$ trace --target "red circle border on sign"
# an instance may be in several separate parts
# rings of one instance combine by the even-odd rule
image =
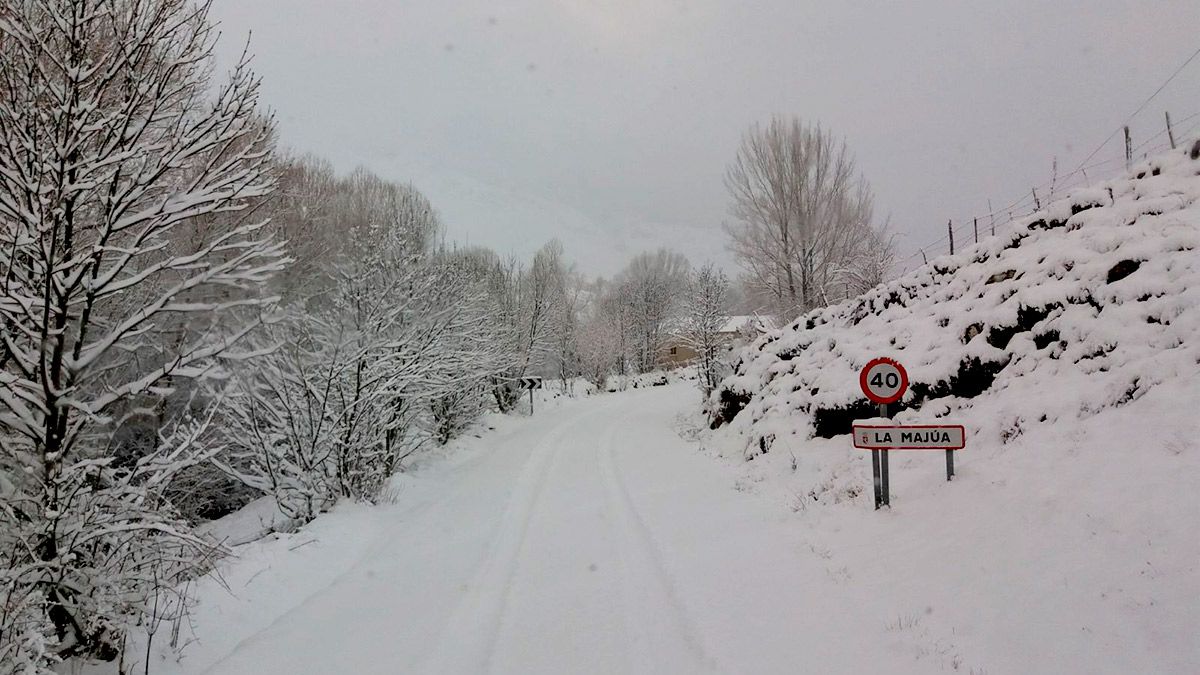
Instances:
[[[889,404],[900,400],[906,392],[909,385],[909,379],[906,370],[898,361],[885,357],[878,357],[867,363],[860,372],[860,387],[865,396],[874,403],[881,404]],[[875,396],[869,389],[867,381],[868,374],[872,367],[880,364],[889,364],[896,368],[900,374],[901,380],[900,386],[897,392],[893,397],[883,398]]]

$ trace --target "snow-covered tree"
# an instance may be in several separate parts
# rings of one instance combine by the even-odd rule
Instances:
[[[686,285],[689,263],[683,255],[665,249],[637,255],[615,279],[614,300],[625,305],[620,311],[628,318],[633,360],[639,372],[648,372],[657,366],[658,353],[666,333],[667,324],[680,307],[680,299]]]
[[[878,227],[868,227],[854,244],[854,251],[833,274],[829,286],[828,293],[832,300],[858,296],[886,281],[893,275],[896,262],[894,238],[885,225]]]
[[[305,285],[323,291],[289,305],[289,318],[260,337],[265,355],[220,392],[232,412],[224,427],[229,453],[216,461],[230,476],[276,499],[285,514],[303,523],[340,498],[374,499],[403,461],[430,439],[430,426],[441,441],[470,422],[480,405],[468,406],[470,396],[482,397],[484,381],[507,366],[506,351],[493,339],[485,292],[471,276],[464,260],[434,249],[437,220],[410,188],[392,185],[360,170],[332,185],[328,201],[334,206],[319,214],[321,225],[341,235],[321,254],[327,264],[311,266],[322,279]]]
[[[734,255],[746,274],[747,286],[783,320],[789,320],[809,309],[830,304],[829,282],[838,270],[843,269],[860,253],[859,242],[872,231],[873,199],[869,185],[858,175],[856,165],[845,143],[836,141],[830,133],[819,126],[776,117],[765,127],[754,125],[743,138],[741,148],[726,174],[726,183],[732,198],[736,222],[727,226]]]
[[[631,360],[633,337],[633,315],[632,288],[619,280],[614,281],[597,281],[597,302],[592,311],[592,320],[585,334],[596,335],[600,345],[611,344],[609,348],[613,353],[611,364],[615,374],[622,376],[628,375],[632,367]],[[599,320],[608,325],[607,330],[599,331],[595,328]],[[598,354],[594,349],[588,348],[593,355]]]
[[[578,324],[576,343],[580,375],[592,385],[598,393],[605,390],[610,376],[618,373],[618,367],[621,360],[621,342],[619,336],[620,327],[599,311],[595,311]]]
[[[272,125],[257,115],[258,81],[242,57],[222,84],[210,80],[214,34],[206,5],[179,0],[24,0],[0,4],[0,346],[0,549],[9,558],[0,573],[0,663],[26,661],[43,666],[58,657],[82,653],[112,659],[120,652],[124,627],[145,613],[148,596],[199,570],[215,549],[186,529],[166,495],[173,476],[220,451],[206,441],[215,408],[187,383],[214,372],[217,358],[237,359],[236,344],[260,323],[259,312],[272,303],[262,284],[283,267],[280,248],[269,241],[252,206],[272,190]],[[148,440],[132,449],[119,435],[129,418],[153,417]]]
[[[520,275],[518,284],[520,313],[519,320],[520,331],[517,349],[523,360],[521,374],[542,365],[555,348],[556,336],[562,329],[566,274],[562,245],[554,239],[536,252],[527,271]]]
[[[558,291],[560,298],[557,309],[559,316],[554,323],[555,331],[553,350],[553,359],[556,363],[557,374],[562,382],[564,390],[573,395],[572,381],[580,374],[581,365],[579,352],[580,320],[589,298],[583,278],[570,269],[564,269]]]
[[[727,320],[727,295],[729,284],[726,275],[710,262],[689,275],[681,336],[689,347],[697,352],[697,362],[698,382],[706,397],[715,389],[721,378],[719,354],[724,345],[719,332]]]
[[[508,353],[508,365],[495,379],[491,389],[497,406],[504,413],[515,407],[523,393],[514,386],[517,379],[531,373],[546,373],[551,371],[555,354],[560,347],[560,334],[564,329],[567,271],[561,244],[552,240],[540,249],[527,267],[515,260],[503,260],[491,250],[472,249],[455,254],[468,262],[469,272],[487,292],[495,340]]]

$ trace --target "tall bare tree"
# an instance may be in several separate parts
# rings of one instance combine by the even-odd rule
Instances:
[[[788,320],[811,308],[825,305],[831,300],[829,283],[837,269],[844,267],[857,251],[856,243],[871,232],[874,200],[868,184],[859,174],[847,146],[819,126],[777,117],[764,126],[755,125],[744,136],[736,158],[726,171],[726,184],[733,201],[732,212],[737,222],[726,226],[735,258],[746,273],[747,286],[768,302],[781,319]]]

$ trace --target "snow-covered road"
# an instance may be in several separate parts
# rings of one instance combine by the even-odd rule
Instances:
[[[870,666],[851,612],[839,611],[840,623],[819,605],[809,590],[831,578],[780,508],[732,490],[728,470],[699,453],[675,432],[676,415],[695,408],[695,390],[683,384],[566,403],[485,438],[488,448],[378,510],[367,542],[357,536],[355,559],[330,558],[329,581],[199,671],[215,673],[333,673],[794,672],[800,669],[851,672]],[[841,609],[856,607],[853,588],[842,585]],[[316,527],[318,544],[337,546]],[[306,590],[292,587],[277,592],[306,594]],[[184,665],[202,665],[185,655]]]
[[[870,480],[865,456],[842,441],[780,439],[774,451],[752,462],[719,459],[679,435],[680,418],[696,411],[698,392],[687,382],[600,396],[553,400],[532,417],[491,417],[496,429],[398,479],[394,504],[343,504],[298,531],[239,546],[217,579],[202,580],[189,633],[196,635],[177,661],[158,637],[151,672],[198,674],[535,673],[1192,672],[1200,657],[1197,561],[1200,545],[1184,521],[1164,514],[1195,512],[1195,456],[1169,428],[1163,450],[1146,452],[1135,466],[1123,460],[1122,448],[1135,446],[1140,419],[1177,419],[1178,395],[1156,394],[1056,436],[1000,448],[979,443],[964,454],[953,484],[941,477],[940,458],[909,454],[893,462],[893,510],[874,512],[862,490]],[[1089,472],[1078,471],[1078,447],[1091,450]],[[1129,483],[1158,486],[1152,491],[1121,491]]]

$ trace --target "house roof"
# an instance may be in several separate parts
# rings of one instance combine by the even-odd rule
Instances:
[[[777,328],[775,322],[770,316],[754,315],[735,315],[728,317],[726,321],[722,326],[719,332],[724,333],[736,333],[748,329],[758,332],[763,332]]]
[[[734,315],[726,317],[716,333],[728,335],[744,333],[750,334],[763,333],[778,327],[774,319],[770,316],[756,315]],[[664,326],[664,332],[673,335],[682,335],[687,333],[689,324],[686,318],[677,316],[668,320]]]

